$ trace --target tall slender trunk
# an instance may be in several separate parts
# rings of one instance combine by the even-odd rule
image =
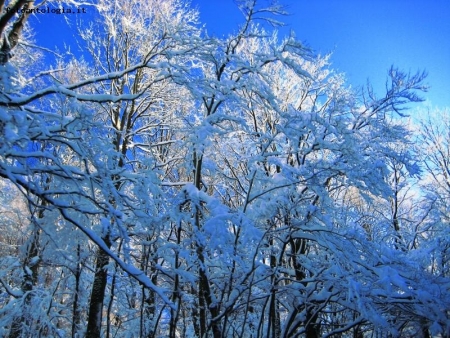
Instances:
[[[158,323],[156,319],[156,303],[155,294],[153,291],[149,290],[143,286],[142,289],[142,297],[140,315],[140,337],[151,338],[155,337]],[[155,268],[157,262],[157,257],[153,257],[152,262],[150,262],[151,251],[155,252],[158,250],[154,247],[144,245],[143,247],[141,259],[141,270],[145,272],[146,274],[151,276],[152,283],[157,286],[158,280],[157,272]],[[145,241],[151,241],[151,237],[147,237]]]
[[[200,317],[201,317],[199,313],[200,303],[200,299],[198,291],[192,285],[191,292],[191,293],[194,297],[194,299],[198,300],[198,303],[194,304],[192,311],[193,325],[196,338],[197,337],[201,337],[201,326],[199,321]]]
[[[213,297],[206,270],[203,248],[200,243],[196,242],[196,246],[197,256],[199,260],[199,267],[198,271],[199,275],[199,291],[198,295],[199,299],[200,323],[200,336],[206,336],[208,330],[207,319],[207,308],[211,316],[211,321],[210,325],[213,333],[214,338],[221,338],[221,331],[220,324],[216,318],[219,314],[219,306],[213,302]],[[202,187],[202,165],[203,155],[198,155],[196,151],[194,151],[193,159],[194,165],[194,184],[199,191]],[[195,227],[197,231],[201,229],[200,218],[201,220],[201,213],[200,206],[195,206]]]
[[[78,329],[79,331],[79,327],[81,320],[81,311],[79,305],[79,294],[81,291],[80,287],[81,275],[81,247],[78,243],[77,250],[77,264],[74,272],[75,278],[75,287],[73,303],[72,310],[73,308],[72,327],[72,338],[79,336]]]
[[[176,273],[175,277],[173,290],[172,295],[172,302],[176,305],[176,309],[171,309],[170,327],[169,338],[176,338],[176,331],[179,314],[181,305],[180,300],[180,282],[178,273]],[[181,242],[181,221],[178,226],[176,226],[176,241],[178,248]],[[179,267],[179,253],[177,248],[175,253],[174,266],[175,270],[177,271]]]
[[[20,315],[16,316],[13,320],[8,338],[17,338],[25,336],[24,328],[29,328],[33,325],[30,319],[29,312],[32,311],[31,306],[33,295],[33,289],[37,282],[39,262],[39,254],[40,230],[39,226],[35,224],[30,240],[27,244],[26,255],[23,262],[23,270],[24,274],[21,287],[22,293],[24,294],[23,305]],[[41,209],[38,213],[38,218],[43,218],[43,210]]]
[[[103,314],[103,306],[107,281],[107,266],[109,262],[109,256],[105,251],[98,247],[96,257],[96,264],[94,280],[92,288],[89,308],[86,338],[99,338],[101,334],[101,329]],[[113,142],[116,151],[121,153],[123,155],[118,157],[117,168],[122,168],[124,165],[124,156],[127,150],[127,137],[124,138],[121,152],[121,141],[122,137],[121,133],[117,132],[115,141]],[[101,237],[108,249],[112,246],[110,230],[109,230]],[[120,190],[119,175],[112,175],[111,178],[114,183],[114,188],[118,191]],[[115,206],[116,202],[111,197],[110,203]],[[127,127],[125,136],[129,132],[128,125]]]
[[[277,277],[275,273],[271,277],[271,281],[272,287],[269,306],[269,319],[268,317],[269,325],[268,332],[271,338],[277,338],[281,336],[280,318],[279,315],[277,299],[277,290],[276,292],[277,284]],[[270,266],[273,272],[275,271],[277,266],[277,260],[275,255],[271,252],[270,259]],[[269,241],[269,246],[272,247],[275,245],[272,237]]]
[[[88,321],[86,338],[99,338],[101,333],[102,318],[103,314],[102,312],[106,286],[107,282],[107,270],[106,268],[109,262],[109,255],[99,247],[96,256],[96,264],[94,282],[92,288],[88,317]],[[109,249],[111,246],[111,241],[110,236],[108,233],[103,239]]]
[[[305,338],[316,338],[320,337],[319,327],[317,323],[318,315],[313,308],[306,308],[305,319],[302,323],[298,321],[296,325],[292,325],[295,323],[295,318],[302,310],[300,306],[294,309],[290,315],[285,331],[284,337],[289,337],[293,335],[299,327],[303,325],[305,330]],[[291,260],[295,273],[297,281],[303,283],[306,288],[307,283],[301,281],[306,278],[305,270],[301,263],[299,263],[298,258],[307,253],[307,240],[303,239],[291,239],[289,240],[291,248],[293,254]],[[308,307],[305,303],[304,307]]]
[[[109,300],[107,308],[107,318],[106,325],[107,323],[106,332],[106,338],[110,338],[111,326],[111,322],[110,320],[112,311],[112,307],[114,302],[115,292],[115,287],[117,275],[118,264],[116,262],[112,278],[111,284],[111,288]],[[121,240],[119,245],[118,248],[118,253],[119,251],[120,253],[123,242],[123,240]]]
[[[151,338],[155,337],[156,332],[155,331],[155,325],[154,320],[156,312],[155,301],[155,297],[154,292],[147,289],[143,285],[142,290],[142,298],[143,300],[141,310],[141,324],[140,322],[141,330],[141,336],[147,338]],[[147,318],[153,319],[151,320],[152,326],[148,327],[145,322],[148,322]],[[155,283],[157,281],[152,279]]]

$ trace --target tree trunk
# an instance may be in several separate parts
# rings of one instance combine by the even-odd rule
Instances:
[[[32,324],[29,318],[28,312],[33,311],[30,308],[33,296],[32,292],[33,288],[36,284],[38,273],[39,260],[37,258],[39,255],[40,228],[35,224],[31,239],[27,245],[26,256],[24,260],[23,267],[24,275],[21,288],[24,295],[23,303],[23,307],[21,310],[21,314],[13,319],[10,332],[8,338],[17,338],[22,337],[25,335],[23,331],[24,327],[30,328]],[[41,209],[38,213],[38,218],[43,218],[43,212]]]
[[[272,287],[269,306],[269,328],[268,330],[271,338],[279,338],[281,335],[280,319],[278,309],[276,287],[277,289],[277,277],[274,273],[271,277],[271,281]],[[273,272],[276,270],[277,264],[277,259],[274,253],[270,253],[270,266]],[[272,249],[275,244],[273,238],[270,238],[269,245]]]
[[[99,248],[97,252],[95,275],[91,295],[89,308],[86,338],[99,338],[101,333],[103,303],[107,281],[107,271],[106,267],[109,262],[109,256],[106,252]],[[103,240],[109,249],[111,246],[111,241],[109,235],[107,235]]]
[[[172,295],[172,302],[177,306],[176,310],[172,309],[171,310],[170,327],[169,338],[176,338],[176,329],[178,325],[178,321],[180,309],[181,304],[179,294],[180,296],[180,281],[178,272],[175,276],[174,285]],[[175,228],[176,233],[176,237],[177,239],[176,243],[178,247],[181,242],[181,224]],[[179,267],[179,254],[178,250],[175,252],[174,267],[177,271]]]
[[[0,36],[3,36],[3,40],[0,46],[0,65],[4,65],[9,62],[12,56],[12,51],[19,41],[24,26],[31,12],[26,10],[32,5],[33,1],[25,0],[17,0],[11,8],[7,7],[9,9],[4,9],[2,4],[2,10],[6,12],[0,16]],[[18,19],[15,20],[12,26],[7,35],[6,36],[5,30],[7,27],[8,22],[14,18],[16,13],[22,9],[24,9]]]
[[[79,293],[81,292],[80,288],[81,272],[81,247],[78,243],[77,250],[77,259],[78,259],[75,271],[74,273],[75,277],[75,287],[73,305],[72,329],[72,338],[79,336],[78,332],[81,319],[81,312],[79,306]]]

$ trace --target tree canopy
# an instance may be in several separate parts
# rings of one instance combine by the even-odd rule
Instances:
[[[332,70],[329,56],[316,55],[293,36],[281,37],[269,25],[278,25],[284,9],[277,4],[254,0],[236,1],[243,14],[242,25],[226,38],[211,37],[203,30],[196,11],[184,0],[98,1],[88,4],[73,0],[57,3],[92,6],[96,21],[79,26],[77,37],[83,54],[46,57],[48,51],[31,44],[28,10],[19,13],[3,8],[37,8],[43,4],[20,0],[10,3],[0,2],[0,34],[0,185],[0,335],[10,337],[368,337],[450,337],[450,244],[448,234],[449,158],[449,111],[440,112],[445,122],[437,126],[431,118],[414,127],[407,118],[406,109],[421,101],[421,92],[426,92],[425,73],[408,74],[393,66],[387,73],[386,93],[374,93],[370,87],[355,91],[346,84],[344,75]]]

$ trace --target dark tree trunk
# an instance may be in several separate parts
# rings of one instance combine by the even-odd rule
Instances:
[[[31,12],[26,11],[32,4],[33,1],[25,0],[17,0],[11,8],[6,9],[2,6],[1,11],[5,12],[0,18],[0,36],[3,36],[3,40],[0,44],[0,65],[5,65],[9,61],[12,56],[12,51],[16,45],[17,45],[24,26]],[[8,22],[15,18],[15,14],[21,9],[25,9],[18,19],[16,19],[12,25],[12,27],[8,34],[4,34],[8,24]]]
[[[106,267],[109,262],[109,256],[106,252],[99,248],[97,252],[95,275],[91,295],[89,308],[86,338],[99,338],[101,334],[102,316],[103,305],[107,280],[107,271]],[[103,240],[109,249],[111,246],[111,241],[108,234]]]
[[[279,338],[281,335],[280,316],[279,318],[277,295],[276,289],[277,287],[277,277],[274,273],[271,278],[272,288],[269,307],[269,330],[271,338]],[[270,258],[270,264],[272,271],[275,271],[277,264],[277,259],[275,254],[271,253]],[[269,246],[273,247],[275,243],[272,237],[269,241]]]
[[[81,312],[79,306],[79,293],[81,292],[80,288],[81,272],[81,247],[78,243],[77,250],[77,259],[78,259],[74,274],[75,276],[75,287],[73,305],[72,331],[72,338],[79,336],[78,332],[81,319]]]

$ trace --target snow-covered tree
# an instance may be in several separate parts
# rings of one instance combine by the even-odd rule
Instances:
[[[236,2],[243,14],[243,22],[234,34],[222,39],[209,36],[198,27],[197,13],[182,0],[113,2],[100,0],[94,4],[97,23],[81,26],[78,38],[85,51],[83,57],[61,58],[45,71],[33,74],[33,69],[19,69],[20,27],[27,17],[2,16],[0,20],[5,49],[0,64],[0,175],[6,186],[13,184],[25,199],[28,208],[18,220],[27,220],[21,228],[27,236],[20,251],[2,250],[1,290],[0,329],[4,336],[56,336],[227,337],[432,336],[449,334],[448,257],[442,242],[446,237],[432,235],[434,217],[445,215],[445,143],[436,140],[443,134],[432,127],[424,128],[423,142],[430,147],[426,164],[438,190],[433,203],[415,200],[407,193],[410,175],[418,177],[417,158],[410,144],[410,131],[400,121],[405,107],[420,100],[417,93],[425,89],[424,74],[406,74],[393,67],[388,72],[386,92],[379,97],[370,89],[357,92],[346,86],[344,75],[332,71],[328,56],[316,56],[292,35],[281,40],[268,26],[283,9],[254,0]],[[17,218],[3,218],[9,230]]]

